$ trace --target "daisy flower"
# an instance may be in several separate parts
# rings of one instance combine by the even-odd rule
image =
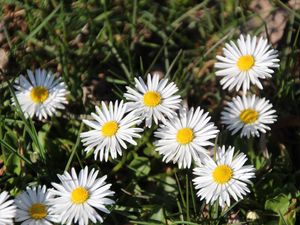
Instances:
[[[259,137],[259,132],[266,133],[267,130],[270,130],[269,124],[275,123],[277,116],[273,113],[277,112],[272,108],[272,104],[264,98],[260,99],[254,95],[250,96],[246,96],[238,97],[233,98],[232,102],[228,103],[221,115],[222,124],[226,124],[228,129],[234,134],[241,130],[240,137],[247,136],[248,139],[251,136],[255,136]]]
[[[83,168],[80,172],[78,177],[73,167],[70,174],[66,170],[63,175],[58,175],[58,177],[61,182],[60,184],[56,183],[51,183],[55,189],[49,189],[53,197],[51,200],[52,208],[54,213],[59,215],[62,222],[64,224],[70,225],[76,223],[80,225],[88,225],[90,220],[94,223],[103,222],[103,218],[99,215],[98,211],[101,211],[105,213],[111,213],[104,205],[110,205],[114,203],[114,201],[108,198],[109,196],[113,196],[114,192],[110,191],[111,184],[106,184],[105,180],[107,176],[97,178],[99,171],[94,169],[89,172],[87,167]]]
[[[217,129],[215,125],[211,122],[209,122],[210,118],[206,112],[205,114],[203,110],[198,106],[194,112],[194,107],[189,110],[183,109],[185,108],[180,109],[179,116],[169,120],[164,125],[160,125],[159,129],[154,133],[155,137],[160,139],[155,143],[156,149],[160,154],[164,155],[163,160],[167,162],[172,161],[174,163],[178,163],[179,168],[190,168],[192,160],[199,162],[204,158],[208,156],[208,151],[205,147],[215,145],[208,140],[214,139],[219,131]]]
[[[218,148],[216,155],[216,161],[215,161],[209,157],[205,159],[203,165],[195,168],[193,173],[197,177],[193,179],[194,187],[198,190],[197,195],[201,200],[205,199],[207,203],[213,204],[217,200],[222,208],[226,205],[230,207],[230,195],[236,201],[243,199],[243,195],[245,195],[251,191],[247,188],[247,184],[251,184],[250,179],[255,177],[254,172],[255,168],[251,165],[245,166],[244,165],[247,160],[246,154],[241,153],[235,156],[234,155],[234,147],[229,146],[229,147],[225,152],[225,146],[223,146]]]
[[[155,124],[158,124],[158,121],[166,122],[165,117],[172,118],[177,113],[173,112],[178,109],[180,106],[181,99],[180,96],[175,94],[178,90],[174,82],[169,82],[168,79],[163,79],[159,81],[159,75],[155,73],[152,77],[148,73],[147,80],[147,86],[141,77],[137,79],[135,78],[135,89],[130,87],[126,87],[128,91],[124,95],[128,101],[128,111],[134,111],[135,115],[139,116],[144,119],[147,127],[152,127],[152,120],[154,120]]]
[[[101,110],[98,106],[95,107],[97,114],[93,113],[91,114],[94,120],[95,121],[86,120],[82,120],[85,124],[93,128],[93,130],[86,132],[81,133],[82,142],[84,146],[88,146],[85,149],[87,152],[94,148],[95,148],[94,152],[95,160],[99,153],[100,161],[107,161],[110,154],[113,159],[117,157],[117,155],[122,155],[122,148],[127,149],[127,145],[125,142],[135,145],[138,143],[132,138],[138,138],[142,137],[138,133],[143,131],[144,129],[133,127],[140,122],[139,118],[134,115],[133,113],[125,114],[127,107],[128,106],[121,101],[119,104],[117,100],[114,105],[111,101],[108,108],[103,101]]]
[[[16,211],[16,207],[14,204],[14,200],[7,200],[9,199],[9,195],[8,192],[5,191],[0,194],[0,225],[10,225],[15,223],[13,223],[13,219],[15,216]]]
[[[250,83],[257,86],[261,89],[263,88],[259,79],[270,78],[272,73],[275,72],[270,68],[275,68],[279,67],[278,61],[279,62],[277,50],[272,49],[268,44],[266,39],[261,38],[257,41],[257,37],[250,37],[250,35],[247,35],[246,40],[242,34],[237,41],[237,46],[232,40],[229,45],[227,42],[223,51],[225,56],[216,56],[219,61],[214,65],[218,70],[216,73],[217,76],[221,76],[223,77],[220,82],[224,89],[228,88],[230,90],[234,89],[234,86],[237,92],[242,87],[244,94],[250,87]]]
[[[47,119],[48,116],[52,116],[59,109],[63,109],[66,107],[62,104],[67,104],[66,96],[68,92],[65,84],[60,78],[56,79],[52,73],[40,69],[36,69],[34,74],[31,70],[27,70],[29,80],[22,75],[16,80],[16,84],[14,86],[16,90],[16,96],[21,108],[24,113],[26,117],[31,117],[36,116],[40,120],[43,118]],[[15,101],[13,98],[13,102]]]
[[[38,225],[49,225],[54,224],[51,222],[58,222],[58,217],[49,211],[50,206],[49,205],[49,193],[47,190],[46,186],[39,186],[37,187],[27,187],[26,190],[21,193],[17,196],[15,201],[17,206],[16,219],[17,222],[22,222],[21,225],[29,225],[33,224]]]

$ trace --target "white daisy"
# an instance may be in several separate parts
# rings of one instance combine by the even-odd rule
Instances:
[[[14,200],[7,200],[9,199],[9,195],[8,192],[4,191],[1,193],[0,194],[0,225],[11,225],[15,223],[13,223],[13,219],[15,216],[16,211],[16,207],[14,204]]]
[[[175,94],[178,90],[174,82],[169,83],[168,79],[163,79],[159,81],[159,74],[154,74],[152,78],[150,74],[148,74],[147,79],[147,86],[140,76],[137,80],[135,77],[135,87],[137,90],[127,87],[127,91],[124,95],[128,101],[128,110],[134,112],[138,116],[145,120],[147,128],[152,126],[152,118],[157,125],[159,120],[165,122],[165,116],[171,118],[176,115],[174,111],[180,107],[181,100],[180,96]]]
[[[25,191],[21,192],[16,198],[15,200],[17,208],[16,217],[16,222],[22,222],[21,225],[32,225],[30,224],[39,225],[50,225],[54,222],[58,222],[58,216],[50,212],[49,197],[49,193],[46,186],[40,186],[36,187],[27,187]]]
[[[272,49],[268,44],[266,39],[260,38],[258,42],[256,37],[250,37],[250,35],[247,35],[246,40],[242,34],[237,41],[237,46],[232,40],[229,45],[227,42],[223,50],[225,57],[221,56],[216,56],[219,61],[215,64],[215,68],[219,69],[216,73],[217,76],[221,76],[223,77],[220,82],[224,89],[229,88],[227,89],[231,90],[235,87],[236,91],[240,90],[241,86],[242,86],[244,93],[250,88],[250,83],[257,86],[261,89],[263,88],[259,79],[270,78],[272,73],[275,73],[271,68],[279,67],[278,61],[279,62],[277,50]]]
[[[114,105],[110,101],[108,109],[104,102],[102,102],[102,108],[95,107],[97,114],[93,113],[91,114],[95,121],[83,120],[85,124],[93,128],[93,130],[86,132],[81,133],[82,142],[84,146],[88,146],[85,149],[87,152],[94,148],[95,148],[94,152],[95,160],[99,153],[100,161],[104,160],[107,161],[110,154],[113,159],[122,154],[122,148],[127,149],[127,146],[125,142],[135,145],[138,143],[132,138],[138,138],[142,137],[138,133],[143,131],[144,129],[133,127],[140,122],[139,118],[134,115],[133,113],[125,114],[127,107],[128,106],[121,101],[119,104],[117,100]]]
[[[232,134],[236,134],[240,129],[241,131],[240,137],[247,136],[248,138],[251,136],[255,136],[259,137],[259,132],[266,133],[266,131],[271,129],[267,125],[275,122],[277,117],[274,113],[277,112],[272,108],[272,104],[264,98],[261,99],[253,95],[249,96],[236,97],[226,106],[221,114],[221,119],[223,124],[226,124],[228,129],[232,131]]]
[[[54,212],[59,215],[62,222],[64,224],[70,225],[76,223],[80,225],[88,225],[90,220],[94,223],[103,222],[103,218],[99,215],[98,210],[107,213],[111,212],[104,206],[114,204],[114,201],[108,198],[109,196],[113,196],[114,192],[110,191],[111,184],[106,184],[105,180],[107,176],[97,178],[99,171],[94,169],[89,172],[87,167],[83,168],[80,172],[78,177],[73,167],[71,170],[71,174],[65,171],[63,175],[57,175],[61,182],[61,184],[56,183],[52,183],[55,189],[51,189],[50,191],[53,195],[51,201],[53,213]]]
[[[180,109],[179,116],[169,120],[164,125],[160,125],[159,129],[154,133],[155,137],[160,139],[155,143],[156,149],[160,154],[164,155],[163,160],[167,162],[172,161],[174,163],[178,163],[179,168],[190,168],[193,159],[194,161],[200,162],[206,157],[208,153],[207,146],[215,145],[208,140],[214,139],[219,131],[217,129],[215,125],[211,122],[209,122],[210,118],[206,112],[205,114],[203,110],[198,107],[195,111],[192,107],[188,112],[185,108]]]
[[[36,116],[40,120],[43,118],[47,119],[48,116],[52,116],[58,109],[64,109],[66,106],[62,105],[67,103],[66,96],[68,92],[65,84],[60,78],[56,79],[52,73],[40,69],[36,69],[34,74],[31,70],[27,70],[29,81],[22,75],[16,80],[16,84],[14,86],[16,89],[16,96],[21,108],[24,113],[26,117],[31,117]]]
[[[213,203],[218,200],[221,207],[224,207],[225,205],[230,206],[230,195],[237,201],[243,199],[243,195],[250,192],[246,184],[252,184],[248,179],[255,177],[254,172],[255,168],[251,165],[243,166],[247,159],[246,155],[242,153],[234,156],[234,147],[229,146],[229,147],[225,152],[225,146],[222,146],[222,148],[219,147],[216,154],[216,161],[215,161],[209,157],[205,159],[203,165],[195,168],[193,173],[198,177],[193,179],[194,187],[198,190],[197,195],[201,200],[205,199],[207,204],[208,203],[214,204]]]

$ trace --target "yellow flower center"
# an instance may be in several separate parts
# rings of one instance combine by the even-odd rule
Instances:
[[[154,107],[160,104],[161,102],[161,95],[157,92],[153,91],[149,91],[144,94],[144,104],[149,107]]]
[[[85,188],[81,187],[78,187],[72,191],[71,195],[71,199],[73,203],[77,204],[81,204],[85,202],[86,202],[89,197],[89,193],[88,192]]]
[[[102,135],[106,137],[110,137],[116,134],[119,128],[118,123],[115,121],[108,121],[110,122],[106,122],[102,127]]]
[[[38,103],[42,103],[48,98],[49,94],[48,90],[45,87],[41,86],[37,86],[33,88],[32,89],[30,92],[30,96],[33,102]]]
[[[38,203],[33,204],[29,209],[28,212],[30,217],[35,220],[39,220],[45,218],[47,216],[47,212],[46,207],[44,204]]]
[[[238,60],[237,63],[237,67],[242,71],[247,71],[252,68],[255,62],[255,60],[253,56],[251,55],[243,55],[245,56],[241,56]]]
[[[219,184],[223,184],[228,182],[232,177],[233,173],[232,169],[229,166],[225,165],[220,165],[216,167],[212,174],[214,181]]]
[[[192,129],[188,128],[183,128],[179,130],[178,131],[176,137],[177,142],[181,144],[187,144],[191,142],[194,138],[194,133]]]
[[[247,110],[243,110],[240,114],[240,120],[246,124],[250,124],[255,122],[256,121],[257,121],[259,115],[257,111],[252,109],[245,109]]]

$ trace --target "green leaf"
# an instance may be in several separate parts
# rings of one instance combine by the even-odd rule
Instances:
[[[286,195],[281,193],[272,199],[268,199],[265,203],[265,209],[267,209],[271,210],[275,212],[279,215],[281,214],[279,213],[285,214],[288,210],[289,204],[290,206],[290,201],[291,197],[289,193],[289,195]]]
[[[151,169],[150,166],[150,162],[148,158],[144,157],[137,157],[139,158],[135,158],[129,165],[129,167],[133,169],[135,171],[135,175],[138,177],[140,177],[147,176],[149,173]]]
[[[48,124],[44,124],[41,129],[38,133],[38,139],[41,144],[41,145],[45,150],[46,146],[47,142],[46,144],[47,135],[49,132],[51,128],[51,125],[47,123]]]
[[[164,212],[163,214],[163,210],[164,209],[160,208],[155,209],[158,211],[154,212],[151,213],[153,213],[150,218],[150,219],[163,222],[164,220],[165,222]]]

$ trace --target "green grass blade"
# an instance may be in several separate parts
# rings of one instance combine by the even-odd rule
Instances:
[[[182,202],[184,207],[186,208],[186,204],[184,198],[183,191],[180,184],[177,174],[175,172],[175,176],[179,191],[181,199]]]
[[[20,158],[26,163],[31,166],[32,164],[32,162],[30,160],[23,156],[11,146],[3,140],[1,139],[0,138],[0,143],[8,150],[15,154]]]
[[[189,209],[190,208],[189,203],[189,181],[187,173],[186,176],[186,188],[185,186],[186,192],[186,212],[187,220],[190,220],[190,216]]]
[[[61,4],[60,4],[43,20],[26,38],[25,38],[24,42],[26,42],[36,35],[49,21],[53,18],[60,8],[61,6]],[[23,44],[22,42],[21,44]]]
[[[17,98],[13,89],[9,81],[8,82],[7,80],[9,89],[13,97],[16,104],[17,110],[18,113],[24,123],[25,127],[26,130],[35,144],[38,148],[40,155],[44,163],[46,159],[45,153],[45,150],[43,146],[41,144],[38,138],[38,135],[36,131],[35,127],[31,118],[27,118],[29,119],[27,120],[22,110]]]
[[[79,144],[80,144],[80,134],[83,128],[83,122],[81,122],[80,127],[78,131],[78,134],[75,145],[74,145],[71,153],[67,163],[65,167],[65,171],[68,171],[74,156],[74,154],[75,154]]]

